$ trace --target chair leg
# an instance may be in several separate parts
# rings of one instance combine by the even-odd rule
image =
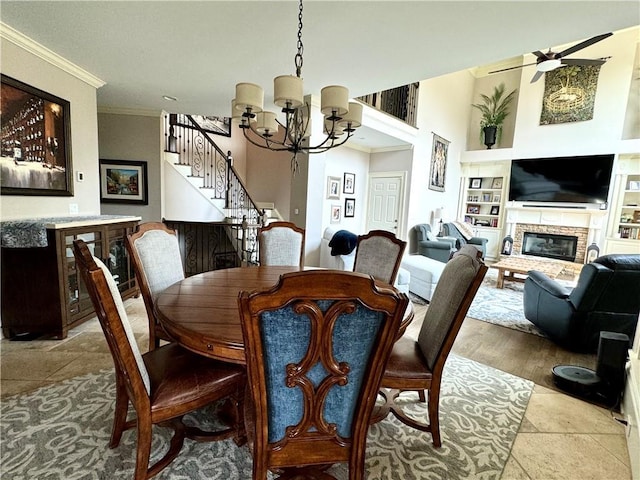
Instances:
[[[429,415],[430,430],[432,435],[433,444],[435,448],[441,448],[441,439],[439,427],[439,401],[440,385],[432,385],[432,387],[429,391],[428,413]]]
[[[125,385],[120,375],[116,371],[116,399],[113,424],[111,437],[109,445],[109,448],[114,448],[119,445],[123,431],[127,428],[126,421],[128,409],[128,397]]]
[[[173,428],[175,433],[171,439],[169,449],[161,459],[148,469],[146,478],[150,478],[156,475],[172,462],[177,457],[181,450],[184,442],[186,428],[182,421],[182,417],[179,417],[160,424],[158,425]],[[149,448],[151,444],[151,435],[149,435]],[[150,451],[147,454],[147,463],[149,457]],[[141,448],[139,444],[137,448]]]
[[[148,464],[150,456],[152,437],[152,426],[151,419],[147,417],[142,418],[138,415],[137,428],[137,444],[136,463],[134,475],[134,480],[146,480],[152,476],[148,474]]]

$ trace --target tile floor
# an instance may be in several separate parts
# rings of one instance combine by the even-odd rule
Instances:
[[[623,426],[615,420],[609,411],[544,387],[536,385],[501,480],[550,480],[554,479],[599,480],[622,480],[631,479],[630,465]],[[112,360],[98,322],[94,319],[72,330],[67,339],[61,341],[45,340],[18,342],[3,339],[0,343],[0,396],[6,396],[24,392],[65,379],[106,368],[112,368]],[[127,300],[125,304],[140,348],[145,352],[148,345],[147,322],[143,302],[140,298]]]

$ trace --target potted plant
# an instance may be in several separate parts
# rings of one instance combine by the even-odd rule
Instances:
[[[506,86],[502,83],[495,87],[492,96],[481,94],[483,104],[473,104],[472,106],[478,109],[482,114],[482,118],[480,123],[481,129],[481,137],[489,150],[495,143],[499,143],[502,135],[502,126],[509,113],[509,107],[515,96],[516,89],[504,96]]]

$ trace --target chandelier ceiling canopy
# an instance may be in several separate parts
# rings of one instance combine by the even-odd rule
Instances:
[[[295,75],[284,75],[274,78],[274,102],[281,110],[284,115],[284,124],[278,120],[276,113],[264,110],[264,90],[258,85],[251,83],[237,83],[236,88],[236,95],[232,102],[232,117],[239,120],[239,125],[246,139],[256,146],[274,151],[288,151],[293,154],[291,167],[294,174],[298,166],[297,156],[298,152],[321,153],[345,143],[362,123],[362,104],[349,101],[349,92],[346,87],[334,85],[324,87],[321,91],[321,103],[320,110],[324,117],[323,131],[325,138],[315,146],[309,146],[309,138],[311,134],[311,105],[304,100],[302,72],[303,56],[302,28],[303,2],[299,1],[297,52],[294,61],[296,69]]]

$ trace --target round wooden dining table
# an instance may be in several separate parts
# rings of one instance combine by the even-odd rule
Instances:
[[[238,296],[241,291],[263,290],[275,285],[282,274],[299,271],[299,267],[258,266],[260,267],[243,267],[210,271],[189,277],[167,288],[156,297],[155,307],[158,320],[169,335],[182,346],[196,353],[219,360],[241,364],[246,364],[242,330],[238,305]],[[413,318],[413,309],[410,301],[399,331],[400,337]]]

